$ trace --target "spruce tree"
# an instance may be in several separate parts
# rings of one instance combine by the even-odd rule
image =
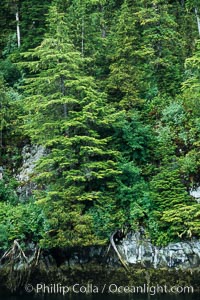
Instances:
[[[94,225],[92,214],[88,212],[96,201],[102,206],[112,201],[115,196],[113,191],[117,185],[116,178],[120,172],[117,168],[117,158],[118,152],[111,149],[111,143],[112,125],[118,115],[106,103],[105,95],[99,92],[92,77],[84,76],[84,60],[80,52],[76,51],[68,36],[68,28],[64,21],[64,16],[58,13],[55,7],[52,7],[49,14],[49,31],[41,45],[31,51],[22,54],[27,61],[20,64],[28,69],[31,73],[25,82],[25,97],[24,102],[27,113],[24,117],[24,130],[31,138],[32,142],[43,145],[47,150],[47,155],[39,162],[37,180],[38,188],[36,195],[37,203],[43,206],[49,226],[43,241],[45,247],[84,245],[102,243],[95,235],[93,229]]]
[[[36,0],[32,0],[31,2],[26,0],[21,0],[20,9],[20,20],[21,42],[21,46],[23,50],[25,50],[38,46],[42,40],[44,35],[46,31],[46,18],[48,11],[49,7],[51,4],[52,0],[42,0],[44,1]]]
[[[20,150],[22,142],[23,136],[22,131],[20,127],[21,123],[18,117],[22,112],[21,100],[21,96],[15,91],[11,88],[8,87],[3,79],[0,74],[0,166],[7,166],[7,170],[10,170],[12,174],[16,169],[20,161]]]
[[[65,18],[68,25],[68,29],[69,37],[75,46],[77,50],[81,52],[82,56],[86,57],[90,57],[90,63],[88,63],[87,70],[89,74],[90,74],[99,80],[105,79],[109,70],[109,61],[107,53],[109,52],[110,46],[109,41],[110,28],[114,18],[115,14],[115,10],[121,5],[115,1],[111,1],[99,0],[92,1],[88,0],[80,0],[82,1],[72,0],[67,1],[59,0],[54,0],[54,2],[60,12],[65,13]],[[101,80],[102,85],[106,84]]]
[[[166,1],[133,1],[125,0],[120,11],[117,23],[113,25],[111,39],[113,47],[110,56],[112,60],[110,67],[110,76],[108,82],[108,90],[112,100],[129,109],[133,107],[141,108],[145,100],[151,100],[155,97],[161,94],[175,95],[180,87],[180,83],[182,79],[182,75],[184,60],[184,56],[181,52],[183,49],[183,40],[181,35],[179,35],[178,26],[171,5]]]
[[[185,65],[186,69],[186,79],[183,83],[182,86],[183,96],[185,108],[194,114],[194,115],[198,116],[200,115],[199,104],[200,85],[199,81],[200,77],[200,40],[197,40],[196,44],[196,48],[192,56],[186,59]]]

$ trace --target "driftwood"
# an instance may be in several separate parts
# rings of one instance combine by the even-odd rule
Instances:
[[[111,235],[110,239],[110,243],[112,246],[120,261],[122,265],[126,270],[127,271],[129,272],[128,265],[124,259],[123,259],[118,250],[114,240],[114,236],[119,232],[117,231],[116,231]]]

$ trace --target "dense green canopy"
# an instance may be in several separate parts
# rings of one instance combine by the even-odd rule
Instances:
[[[189,193],[200,185],[200,125],[200,49],[198,15],[200,9],[198,1],[126,0],[111,1],[97,0],[76,1],[72,0],[32,1],[22,0],[14,1],[5,0],[0,11],[0,24],[3,29],[0,33],[1,52],[0,57],[0,164],[4,176],[0,180],[0,248],[6,248],[16,238],[25,244],[29,241],[34,241],[44,248],[101,245],[106,243],[113,232],[125,227],[129,230],[137,230],[143,226],[147,235],[157,244],[161,245],[173,241],[200,236],[199,204]],[[27,144],[43,146],[45,154],[38,162],[31,180],[35,187],[31,195],[22,200],[19,196],[19,183],[15,179],[22,165],[22,148]]]

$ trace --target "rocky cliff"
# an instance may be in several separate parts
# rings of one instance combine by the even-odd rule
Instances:
[[[186,241],[174,243],[170,243],[164,247],[158,247],[152,244],[150,240],[145,238],[138,232],[128,234],[127,236],[118,247],[124,258],[129,264],[133,265],[137,265],[139,264],[144,267],[153,268],[164,268],[162,267],[171,268],[181,268],[185,269],[190,268],[196,268],[200,266],[200,241],[195,239],[190,241]]]

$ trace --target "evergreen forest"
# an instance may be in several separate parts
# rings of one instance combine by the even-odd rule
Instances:
[[[7,250],[15,239],[22,245],[33,242],[44,249],[105,245],[115,230],[136,231],[142,229],[155,245],[164,245],[174,241],[200,238],[200,202],[190,193],[200,187],[200,0],[30,0],[2,0],[0,6],[0,209],[0,250]],[[19,196],[19,187],[24,183],[17,181],[17,175],[22,165],[22,150],[25,145],[37,145],[45,148],[45,154],[38,161],[30,180],[34,187],[31,194],[23,198]]]

